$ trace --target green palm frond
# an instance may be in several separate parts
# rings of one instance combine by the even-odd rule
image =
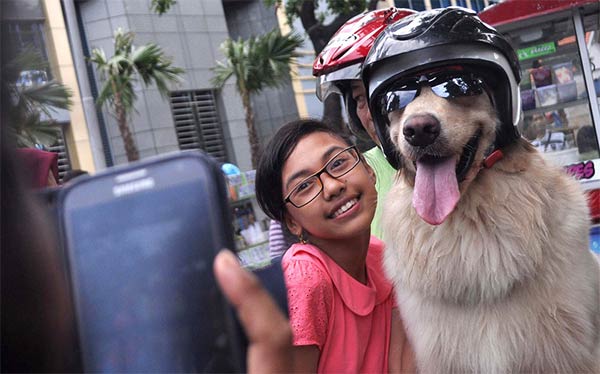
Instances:
[[[40,124],[30,128],[28,128],[26,133],[29,140],[29,142],[24,142],[21,146],[29,147],[33,147],[40,144],[46,147],[50,147],[54,145],[57,141],[61,133],[61,129],[56,125],[44,124]],[[17,138],[18,145],[22,137]]]
[[[213,69],[213,76],[211,80],[212,85],[218,88],[222,88],[228,79],[234,74],[234,70],[231,64],[224,63],[220,61],[217,61],[217,65]]]
[[[172,6],[176,4],[176,0],[152,0],[151,5],[151,9],[160,16],[161,15],[169,11],[169,10]]]
[[[159,91],[163,96],[169,93],[168,83],[173,82],[178,82],[180,75],[185,71],[172,65],[172,60],[166,57],[160,47],[153,43],[141,47],[133,50],[131,57],[132,62],[145,85],[156,84]]]
[[[135,90],[136,83],[140,80],[146,87],[154,83],[163,97],[169,94],[168,84],[172,82],[178,82],[184,70],[173,65],[172,60],[165,56],[163,51],[156,43],[151,43],[138,47],[133,45],[135,34],[131,32],[126,32],[121,29],[116,29],[114,40],[115,52],[113,56],[107,59],[102,49],[94,49],[89,60],[94,63],[103,83],[96,103],[100,106],[107,104],[112,112],[118,119],[124,140],[127,144],[128,156],[129,162],[138,158],[137,150],[130,137],[124,135],[123,131],[129,132],[128,128],[127,119],[135,109],[135,104],[137,97]]]
[[[178,82],[184,70],[173,65],[171,60],[165,56],[163,51],[156,43],[151,43],[138,47],[133,46],[135,34],[131,32],[126,32],[118,28],[115,33],[115,54],[107,59],[102,49],[94,49],[89,60],[96,64],[96,68],[104,82],[97,100],[98,105],[109,103],[113,106],[116,93],[120,96],[121,103],[127,112],[132,112],[137,96],[134,89],[138,76],[146,87],[154,83],[162,95],[168,94],[169,90],[168,84],[172,82]]]
[[[53,107],[64,109],[69,109],[72,104],[70,97],[72,96],[71,90],[65,86],[55,81],[52,81],[44,84],[23,89],[20,94],[22,100],[26,102],[27,107],[31,108],[38,106],[42,110],[46,112]]]
[[[22,147],[34,147],[41,145],[49,147],[55,144],[59,137],[61,132],[60,128],[52,123],[47,121],[40,121],[40,112],[27,112],[21,119],[17,126],[13,127],[16,140],[17,146]]]
[[[133,43],[135,36],[134,32],[129,31],[125,31],[121,28],[117,28],[116,32],[115,30],[114,41],[115,55],[129,55],[131,52],[133,47]]]
[[[90,58],[89,56],[89,61],[94,63],[100,66],[104,66],[106,63],[107,59],[104,50],[100,48],[96,48],[92,49],[92,50]]]
[[[11,100],[7,109],[11,131],[15,136],[18,146],[25,147],[32,147],[38,145],[51,146],[56,142],[60,133],[60,128],[49,123],[41,120],[41,113],[51,118],[56,109],[69,109],[72,103],[70,98],[72,94],[70,89],[60,83],[55,81],[29,86],[18,86],[17,82],[20,72],[28,70],[38,70],[45,71],[49,65],[38,51],[31,49],[26,49],[7,61],[2,71],[3,89],[7,91]]]
[[[103,84],[96,100],[96,104],[100,107],[107,103],[110,103],[112,99],[112,90],[113,92],[111,85],[107,84]]]
[[[2,70],[2,79],[6,82],[16,82],[20,72],[26,70],[41,70],[46,71],[49,66],[47,62],[39,51],[32,48],[27,48],[20,52],[12,59],[5,63]]]
[[[266,34],[246,40],[239,39],[235,41],[228,38],[222,45],[221,49],[225,56],[226,60],[217,64],[213,71],[213,78],[211,82],[218,87],[222,87],[231,76],[236,76],[238,91],[258,92],[267,87],[276,87],[284,83],[284,78],[288,71],[288,66],[296,56],[295,51],[302,43],[303,39],[299,36],[294,34],[286,35],[281,35],[277,28]]]

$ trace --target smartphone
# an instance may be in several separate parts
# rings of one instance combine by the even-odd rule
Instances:
[[[224,178],[216,163],[203,153],[196,151],[175,154],[116,168],[93,176],[80,178],[60,192],[58,199],[59,219],[63,244],[67,256],[68,272],[75,307],[83,372],[241,372],[245,370],[244,339],[240,334],[232,310],[220,292],[214,277],[212,267],[215,254],[223,248],[234,248],[232,225]]]

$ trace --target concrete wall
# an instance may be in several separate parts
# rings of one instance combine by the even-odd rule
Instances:
[[[251,97],[255,116],[255,125],[263,146],[277,129],[287,122],[298,118],[298,112],[289,75],[284,84],[278,88],[267,88],[262,93]],[[229,0],[223,3],[230,36],[233,40],[239,37],[243,39],[263,34],[279,26],[274,8],[266,8],[262,0],[255,0],[233,1]]]
[[[113,54],[113,31],[119,27],[136,33],[135,44],[142,45],[153,41],[162,47],[166,54],[172,57],[175,65],[186,70],[181,83],[172,87],[172,90],[211,89],[210,80],[212,76],[211,67],[215,66],[215,61],[223,59],[218,47],[229,35],[221,0],[178,0],[175,6],[165,15],[159,16],[150,11],[150,0],[89,0],[79,2],[88,48],[102,48],[109,57]],[[138,87],[137,94],[136,110],[130,123],[142,158],[153,155],[178,150],[178,145],[168,100],[161,97],[155,87],[146,88]],[[231,162],[237,163],[242,170],[250,170],[249,146],[241,101],[234,88],[233,80],[225,86],[222,93],[220,107],[229,158]],[[106,112],[106,117],[112,152],[116,164],[126,162],[126,156],[115,119]]]

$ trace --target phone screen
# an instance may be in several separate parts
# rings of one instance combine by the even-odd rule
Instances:
[[[79,322],[80,337],[85,371],[138,372],[193,372],[238,371],[231,317],[213,277],[212,262],[217,251],[230,244],[227,235],[227,221],[210,173],[195,160],[184,159],[151,166],[132,172],[88,180],[69,191],[64,202],[65,229]]]

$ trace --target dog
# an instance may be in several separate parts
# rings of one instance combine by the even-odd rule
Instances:
[[[482,167],[486,152],[494,141],[499,119],[488,95],[453,98],[439,98],[427,87],[422,87],[420,94],[404,108],[391,113],[389,132],[393,145],[402,156],[404,164],[387,196],[383,214],[385,250],[384,269],[394,284],[401,313],[420,373],[600,373],[600,265],[588,246],[590,220],[586,201],[578,183],[559,168],[551,166],[523,137],[502,149],[503,157],[490,167]],[[426,147],[412,145],[406,134],[432,124],[436,125],[439,135]]]

